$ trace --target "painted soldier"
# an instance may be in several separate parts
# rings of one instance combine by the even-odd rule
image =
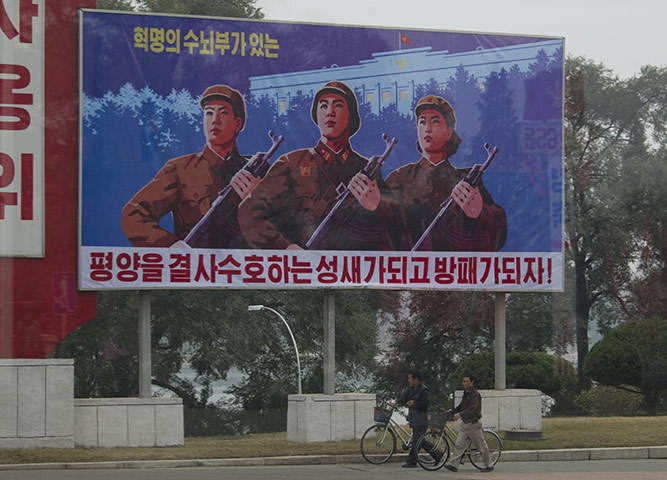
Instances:
[[[463,180],[470,169],[453,167],[449,158],[456,153],[461,140],[455,130],[456,120],[454,110],[445,99],[434,95],[428,95],[419,100],[415,109],[418,137],[418,150],[423,156],[418,162],[405,165],[392,172],[387,178],[386,183],[402,204],[406,212],[408,228],[413,244],[417,242],[439,212],[442,203],[451,195],[454,201],[425,244],[419,250],[446,251],[497,251],[503,247],[507,233],[507,224],[504,210],[496,204],[482,183],[473,188]]]
[[[165,164],[150,182],[139,191],[123,208],[121,224],[125,235],[135,247],[156,247],[187,246],[182,241],[209,209],[218,194],[229,183],[241,199],[245,198],[260,180],[241,168],[247,163],[247,158],[239,154],[236,145],[237,136],[244,126],[246,117],[244,99],[238,91],[225,85],[212,85],[205,90],[200,100],[206,144],[201,152],[172,159]],[[213,235],[210,247],[221,248],[249,248],[240,231],[235,211],[233,217]],[[159,225],[160,219],[169,213],[173,215],[174,233],[168,231]]]
[[[312,102],[311,117],[320,130],[321,137],[315,147],[293,151],[279,158],[253,192],[239,206],[239,222],[243,233],[252,247],[267,249],[301,249],[336,202],[337,187],[348,185],[353,197],[346,200],[353,203],[353,209],[343,227],[329,233],[325,250],[398,250],[407,248],[407,242],[402,243],[404,214],[400,206],[380,177],[372,180],[360,172],[369,161],[351,149],[349,140],[360,128],[360,119],[356,97],[352,90],[342,82],[334,81],[328,83],[316,93]]]

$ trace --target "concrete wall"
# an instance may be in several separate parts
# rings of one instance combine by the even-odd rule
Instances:
[[[479,390],[482,397],[482,421],[484,428],[496,431],[521,430],[538,432],[542,430],[541,401],[541,394],[540,390],[524,389],[507,389],[505,390]],[[455,404],[458,405],[462,398],[463,391],[455,391]]]
[[[350,393],[333,395],[313,394],[293,394],[288,396],[288,414],[287,435],[288,441],[305,442],[318,442],[360,439],[363,433],[374,421],[375,394]]]
[[[52,447],[69,448],[74,447],[73,360],[37,359],[0,359],[0,448],[23,448]]]
[[[74,360],[68,359],[0,359],[0,448],[33,448],[44,447],[71,448],[75,446],[100,447],[169,446],[184,444],[183,407],[181,398],[145,398],[73,399]]]
[[[126,398],[74,399],[74,441],[77,446],[96,447],[125,447],[182,445],[184,441],[183,412],[182,399],[178,398]]]

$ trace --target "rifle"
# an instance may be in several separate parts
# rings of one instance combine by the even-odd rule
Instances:
[[[191,247],[196,248],[211,248],[216,233],[220,232],[236,210],[241,199],[229,183],[218,194],[210,208],[192,229],[183,241]],[[284,139],[282,136],[277,136],[270,130],[268,134],[272,142],[271,148],[266,152],[258,152],[250,159],[242,169],[247,171],[256,177],[263,177],[268,169],[270,159]]]
[[[490,165],[498,151],[497,147],[491,148],[489,144],[485,142],[484,146],[488,155],[487,159],[484,164],[475,164],[463,180],[473,188],[478,186],[482,179],[483,174]],[[441,208],[436,216],[410,251],[421,251],[423,245],[430,237],[433,230],[445,215],[453,201],[452,194],[441,204]]]
[[[326,248],[326,240],[330,232],[340,226],[348,215],[342,215],[343,211],[343,205],[345,201],[351,193],[349,187],[341,183],[337,188],[337,200],[333,207],[315,230],[305,245],[307,249],[321,250]],[[367,163],[361,171],[364,174],[371,180],[375,178],[393,148],[397,142],[396,138],[389,139],[386,134],[382,134],[382,138],[386,145],[386,149],[382,155],[374,155]],[[334,217],[338,220],[334,222]]]

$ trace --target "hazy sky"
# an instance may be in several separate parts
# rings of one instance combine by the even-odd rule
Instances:
[[[366,25],[496,33],[511,33],[565,37],[566,55],[582,55],[604,64],[622,77],[629,77],[639,72],[641,66],[648,64],[663,66],[667,64],[667,0],[557,0],[549,2],[541,0],[284,0],[258,0],[257,5],[261,7],[267,20],[284,20],[306,22]]]

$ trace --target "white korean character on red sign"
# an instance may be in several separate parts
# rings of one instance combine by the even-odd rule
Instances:
[[[43,201],[44,167],[43,134],[44,102],[43,98],[44,84],[44,0],[0,0],[0,87],[0,255],[40,257],[44,255],[44,224]]]
[[[33,17],[37,17],[43,5],[39,5],[31,0],[2,0],[0,3],[0,28],[6,37],[11,40],[18,36],[21,43],[33,43]],[[18,28],[12,21],[5,6],[5,2],[9,6],[18,4],[19,12],[19,17]]]

